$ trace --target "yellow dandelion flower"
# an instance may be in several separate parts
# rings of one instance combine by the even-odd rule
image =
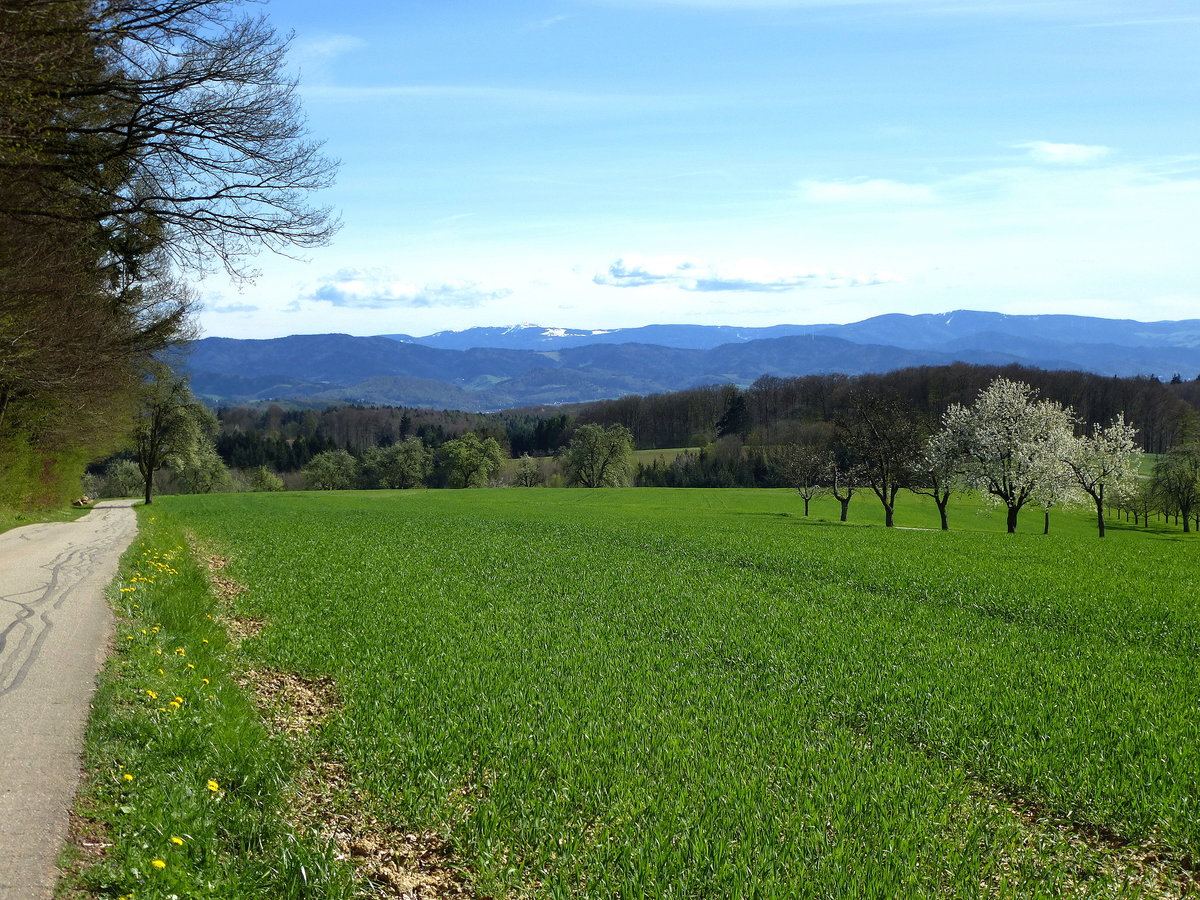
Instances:
[[[210,684],[210,680],[206,678],[201,678],[201,683],[206,686]]]
[[[124,781],[130,782],[134,780],[134,776],[130,773],[124,773],[122,777]]]
[[[158,695],[153,690],[147,689],[146,694],[152,699],[157,699]]]
[[[185,842],[183,839],[177,836],[173,836],[169,839],[171,843],[177,846],[183,846]]]
[[[215,792],[219,791],[219,785],[217,781],[211,779],[207,781],[206,787],[208,791]]]
[[[180,708],[182,704],[179,702],[174,700],[170,702],[169,706],[175,709]]]
[[[157,869],[165,869],[167,865],[165,861],[157,858],[152,861],[151,865]]]
[[[193,664],[188,664],[187,667],[189,669],[195,669],[195,665]]]
[[[185,648],[181,647],[177,647],[174,651],[176,655],[185,656],[186,654]]]

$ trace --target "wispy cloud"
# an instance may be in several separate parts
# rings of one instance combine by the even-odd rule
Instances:
[[[356,36],[345,34],[327,34],[297,39],[290,44],[290,54],[294,57],[330,59],[362,48],[367,45],[364,40]]]
[[[1007,165],[940,177],[924,182],[911,182],[869,177],[835,180],[804,179],[794,183],[797,198],[802,204],[844,210],[847,214],[864,213],[873,215],[900,210],[953,208],[968,204],[990,201],[1022,191],[1026,184],[1042,185],[1047,178],[1063,179],[1067,172],[1047,173],[1047,166],[1079,170],[1079,174],[1116,168],[1098,165],[1116,152],[1108,146],[1034,140],[1006,144],[1008,148],[1023,151],[1022,156]]]
[[[604,271],[593,276],[594,283],[607,286],[629,288],[657,285],[671,285],[686,291],[701,292],[742,291],[775,293],[807,288],[835,288],[871,285],[898,281],[898,277],[884,273],[871,273],[867,275],[851,275],[823,270],[799,270],[759,260],[737,260],[719,264],[705,263],[679,256],[648,257],[631,255],[617,259]]]
[[[329,303],[336,307],[367,309],[393,308],[476,307],[493,300],[501,299],[512,293],[506,289],[487,289],[475,282],[465,280],[434,282],[418,285],[398,279],[391,273],[382,269],[363,270],[347,268],[323,279],[308,293],[305,299]]]
[[[356,36],[345,34],[325,34],[299,38],[293,41],[289,48],[289,56],[291,63],[304,73],[305,84],[315,80],[324,80],[329,76],[334,60],[367,46],[366,42]]]
[[[884,179],[859,178],[850,180],[832,181],[802,180],[796,184],[801,201],[818,204],[863,204],[882,205],[905,204],[926,204],[936,200],[936,194],[928,185],[907,183]]]
[[[1084,165],[1096,162],[1108,156],[1113,152],[1111,147],[1100,145],[1089,145],[1066,143],[1056,143],[1044,141],[1027,141],[1014,144],[1014,148],[1027,150],[1030,158],[1036,162],[1057,165]]]
[[[1116,20],[1082,23],[1080,27],[1097,28],[1153,26],[1200,23],[1200,15],[1184,15],[1182,16],[1167,16],[1132,19],[1120,19]]]
[[[204,309],[209,312],[220,314],[247,313],[260,311],[260,307],[252,304],[235,302],[229,303],[208,302],[204,304]]]
[[[943,15],[1010,15],[1052,17],[1086,17],[1092,20],[1105,11],[1096,0],[592,0],[605,5],[630,7],[649,6],[735,11],[811,9],[820,10],[857,9],[881,12],[920,13]]]
[[[302,84],[300,89],[306,101],[344,103],[395,100],[456,102],[565,111],[636,113],[672,111],[683,109],[703,109],[740,102],[736,95],[715,93],[691,94],[606,93],[493,85],[400,84],[392,85],[362,85]]]
[[[542,30],[551,28],[571,18],[565,14],[559,14],[534,21],[527,26],[525,30]]]

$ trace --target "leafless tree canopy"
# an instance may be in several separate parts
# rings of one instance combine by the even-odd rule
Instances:
[[[337,227],[327,208],[309,206],[310,193],[331,184],[336,166],[308,136],[294,81],[285,71],[286,42],[262,16],[248,16],[240,0],[111,0],[89,4],[73,0],[2,0],[0,12],[6,25],[0,44],[0,79],[24,95],[17,99],[27,114],[13,116],[7,137],[19,142],[19,152],[0,157],[0,167],[38,187],[4,210],[9,216],[32,222],[51,217],[86,217],[112,228],[130,228],[150,216],[162,229],[173,261],[202,268],[216,261],[235,274],[245,274],[246,259],[263,246],[278,251],[324,245]],[[46,203],[41,195],[51,187],[57,202]]]

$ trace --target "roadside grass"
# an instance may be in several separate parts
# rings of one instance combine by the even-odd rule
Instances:
[[[91,506],[79,508],[68,506],[54,507],[46,509],[19,510],[8,507],[0,506],[0,533],[26,525],[57,522],[69,522],[74,521],[90,512]]]
[[[1005,535],[1003,515],[981,516],[969,500],[959,500],[944,535],[930,500],[907,496],[896,516],[902,530],[863,526],[882,519],[877,500],[856,498],[849,527],[836,523],[837,503],[822,499],[808,520],[789,491],[626,489],[621,490],[356,492],[163,498],[155,511],[175,531],[186,526],[233,558],[227,572],[250,588],[238,601],[241,613],[266,624],[238,650],[255,667],[334,680],[342,706],[316,739],[374,822],[443,836],[484,895],[550,897],[1180,897],[1193,895],[1200,846],[1199,583],[1194,535],[1114,526],[1102,542],[1086,512],[1056,511],[1050,536],[1041,535],[1041,515],[1023,515],[1020,534]]]
[[[273,898],[343,900],[352,896],[348,875],[333,859],[330,850],[294,833],[282,815],[294,763],[288,746],[265,729],[258,711],[233,679],[236,653],[217,617],[217,608],[204,573],[187,547],[182,530],[145,508],[139,510],[140,537],[125,555],[111,597],[118,618],[111,655],[99,681],[85,744],[85,777],[76,811],[87,829],[104,835],[105,852],[85,865],[72,865],[59,887],[59,896],[132,898],[136,900]]]

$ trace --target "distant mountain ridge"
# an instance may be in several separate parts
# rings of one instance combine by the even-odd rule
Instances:
[[[1039,340],[1054,343],[1110,344],[1134,347],[1170,346],[1200,348],[1200,319],[1176,321],[1145,322],[1066,315],[1014,315],[966,310],[945,313],[912,315],[886,314],[849,324],[781,325],[765,327],[708,326],[682,324],[596,330],[553,327],[525,324],[508,327],[480,327],[457,331],[444,331],[420,337],[403,334],[383,335],[394,340],[442,349],[496,348],[542,350],[598,344],[639,343],[686,349],[711,349],[724,344],[800,335],[817,334],[862,343],[875,343],[914,349],[943,349],[949,342],[970,340],[981,336],[1027,338],[1035,334]]]
[[[428,406],[476,411],[604,399],[632,393],[656,393],[715,383],[749,384],[764,374],[784,377],[835,372],[858,374],[922,365],[1016,363],[1050,369],[1078,369],[1109,375],[1196,376],[1200,371],[1200,320],[1149,323],[1073,316],[1013,316],[987,312],[957,311],[933,315],[885,315],[846,325],[784,325],[761,328],[685,325],[654,325],[628,329],[592,330],[541,327],[477,328],[418,337],[399,335],[360,337],[339,334],[301,335],[262,340],[207,338],[195,342],[185,365],[196,393],[215,405],[272,400]]]
[[[762,339],[818,333],[823,329],[840,327],[825,325],[783,325],[764,327],[706,326],[696,325],[653,325],[630,328],[588,330],[523,324],[510,327],[479,327],[458,331],[444,331],[420,337],[403,334],[383,335],[394,340],[442,349],[464,350],[485,347],[501,347],[509,349],[545,350],[600,344],[640,343],[683,349],[710,349],[729,343],[738,343]]]

